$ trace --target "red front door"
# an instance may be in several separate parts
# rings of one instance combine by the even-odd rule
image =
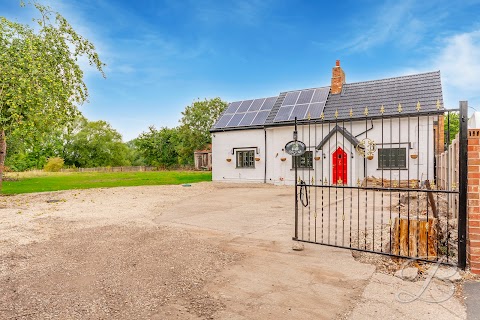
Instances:
[[[332,158],[333,184],[347,184],[347,155],[345,151],[340,147],[338,147],[338,148],[333,154]]]

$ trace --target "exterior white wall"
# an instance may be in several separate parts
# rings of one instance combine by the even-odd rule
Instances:
[[[384,119],[382,128],[382,120],[374,120],[372,129],[372,121],[338,122],[339,126],[344,127],[359,140],[366,138],[373,140],[377,144],[377,148],[406,148],[407,156],[406,160],[407,168],[403,169],[378,169],[378,150],[374,153],[373,160],[366,160],[359,154],[348,140],[339,132],[331,137],[319,151],[316,147],[336,124],[298,125],[298,139],[304,142],[308,150],[313,151],[313,157],[320,157],[319,160],[313,160],[313,169],[298,169],[298,177],[306,182],[318,184],[326,180],[328,184],[332,183],[333,176],[332,167],[332,155],[339,146],[347,153],[347,185],[357,185],[357,179],[363,180],[364,176],[396,180],[418,179],[422,181],[428,179],[433,180],[434,164],[434,149],[433,122],[438,117],[430,116],[417,119],[417,117]],[[214,133],[212,138],[213,144],[213,181],[264,182],[264,161],[267,160],[266,183],[294,185],[294,176],[295,172],[292,168],[292,157],[284,151],[285,144],[293,139],[293,126],[286,127],[274,127],[266,129],[267,138],[266,153],[264,143],[264,130],[242,130]],[[255,161],[255,169],[236,169],[236,158],[232,152],[233,148],[258,147],[260,161]],[[417,159],[411,159],[411,154],[418,154]],[[225,160],[230,156],[231,162]]]
[[[292,156],[288,155],[284,150],[285,144],[293,139],[294,126],[276,127],[267,129],[267,152],[268,156],[267,161],[267,182],[279,185],[293,185],[295,180],[295,172],[293,169],[293,163]],[[307,147],[307,151],[313,151],[313,157],[320,156],[320,151],[315,151],[315,131],[313,127],[310,128],[310,140],[308,133],[308,128],[298,127],[298,139],[304,142]],[[313,169],[298,169],[298,177],[306,182],[312,182],[312,177],[314,178],[314,182],[318,183],[321,176],[321,171],[320,169],[321,161],[313,160]]]
[[[252,182],[263,183],[265,171],[265,148],[264,144],[265,138],[263,129],[258,129],[254,130],[241,130],[222,132],[216,132],[212,134],[212,181],[237,182]],[[255,150],[255,157],[261,159],[255,162],[255,168],[237,168],[236,157],[236,150]],[[230,158],[230,162],[226,161]]]

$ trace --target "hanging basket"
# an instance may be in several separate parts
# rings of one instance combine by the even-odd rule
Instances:
[[[286,161],[286,158],[280,158],[281,161]]]
[[[417,159],[418,157],[418,155],[416,154],[412,154],[410,155],[411,159]]]
[[[373,155],[369,155],[366,157],[368,160],[371,160],[375,157]]]
[[[255,161],[260,161],[260,159],[261,158],[257,157],[256,156]]]
[[[319,160],[322,158],[320,156],[317,156],[313,158],[318,161]]]
[[[231,158],[227,158],[226,160],[227,162],[231,162],[232,159]]]

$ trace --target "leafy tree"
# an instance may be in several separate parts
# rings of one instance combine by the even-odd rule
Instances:
[[[158,130],[156,130],[154,126],[150,126],[149,131],[141,134],[134,142],[139,152],[143,158],[146,165],[169,167],[178,164],[178,154],[176,148],[178,141],[178,129],[176,128],[171,129],[164,127]]]
[[[36,2],[30,3],[38,10],[40,17],[33,20],[39,25],[35,29],[29,26],[10,21],[0,16],[0,189],[7,150],[7,136],[14,135],[21,135],[24,140],[34,140],[46,133],[49,129],[64,125],[73,119],[78,112],[77,106],[87,100],[88,91],[83,79],[83,73],[78,64],[78,57],[83,56],[104,75],[103,70],[104,65],[100,60],[92,43],[77,33],[63,16]]]
[[[6,162],[6,166],[13,171],[22,171],[33,168],[43,169],[49,158],[53,158],[58,157],[66,160],[66,164],[72,166],[88,167],[103,166],[129,165],[132,157],[132,152],[128,146],[121,141],[121,135],[115,130],[111,128],[109,124],[103,121],[90,122],[80,114],[73,121],[66,126],[56,128],[48,134],[30,144],[25,144],[22,139],[15,139],[15,136],[11,136],[11,141],[9,144],[9,157]]]
[[[133,140],[126,142],[126,144],[130,151],[130,156],[129,158],[132,166],[142,166],[147,165],[147,164],[143,155],[142,150],[139,149],[137,139],[133,139]]]
[[[448,113],[445,113],[444,120],[444,126],[445,140],[447,145],[450,145],[459,131],[460,125],[460,120],[459,113],[457,112],[452,112]],[[448,137],[448,134],[450,138],[447,142]],[[449,123],[450,121],[450,125],[449,127]]]
[[[209,131],[220,115],[227,108],[227,103],[218,98],[194,102],[191,106],[187,106],[185,110],[182,113],[182,117],[180,121],[179,132],[179,142],[177,146],[177,151],[179,155],[179,161],[183,164],[193,164],[194,160],[194,150],[204,149],[211,141],[211,135]]]
[[[17,132],[8,136],[9,156],[5,161],[5,165],[13,171],[23,171],[34,168],[40,169],[43,168],[49,158],[54,157],[64,157],[64,148],[73,135],[72,131],[75,126],[79,128],[79,124],[83,116],[79,113],[74,121],[62,126],[57,126],[50,129],[47,135],[45,131],[34,139],[24,139],[23,135]]]
[[[122,136],[105,121],[89,121],[83,118],[77,119],[76,126],[72,128],[70,132],[66,135],[63,156],[67,165],[73,165],[77,167],[121,166],[130,165],[130,151],[126,144],[122,143]]]
[[[58,172],[62,169],[64,164],[64,160],[62,158],[56,157],[52,157],[54,158],[49,158],[47,162],[44,167],[44,171],[49,172]]]

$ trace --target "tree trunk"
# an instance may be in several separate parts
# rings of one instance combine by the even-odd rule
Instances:
[[[0,129],[0,193],[2,189],[3,176],[5,159],[6,157],[6,152],[7,146],[6,142],[5,131],[2,129]]]
[[[421,217],[417,218],[412,216],[408,217],[395,218],[393,231],[392,248],[392,253],[398,255],[409,257],[415,257],[432,259],[437,257],[438,247],[438,219],[430,216],[427,221],[426,217]]]

